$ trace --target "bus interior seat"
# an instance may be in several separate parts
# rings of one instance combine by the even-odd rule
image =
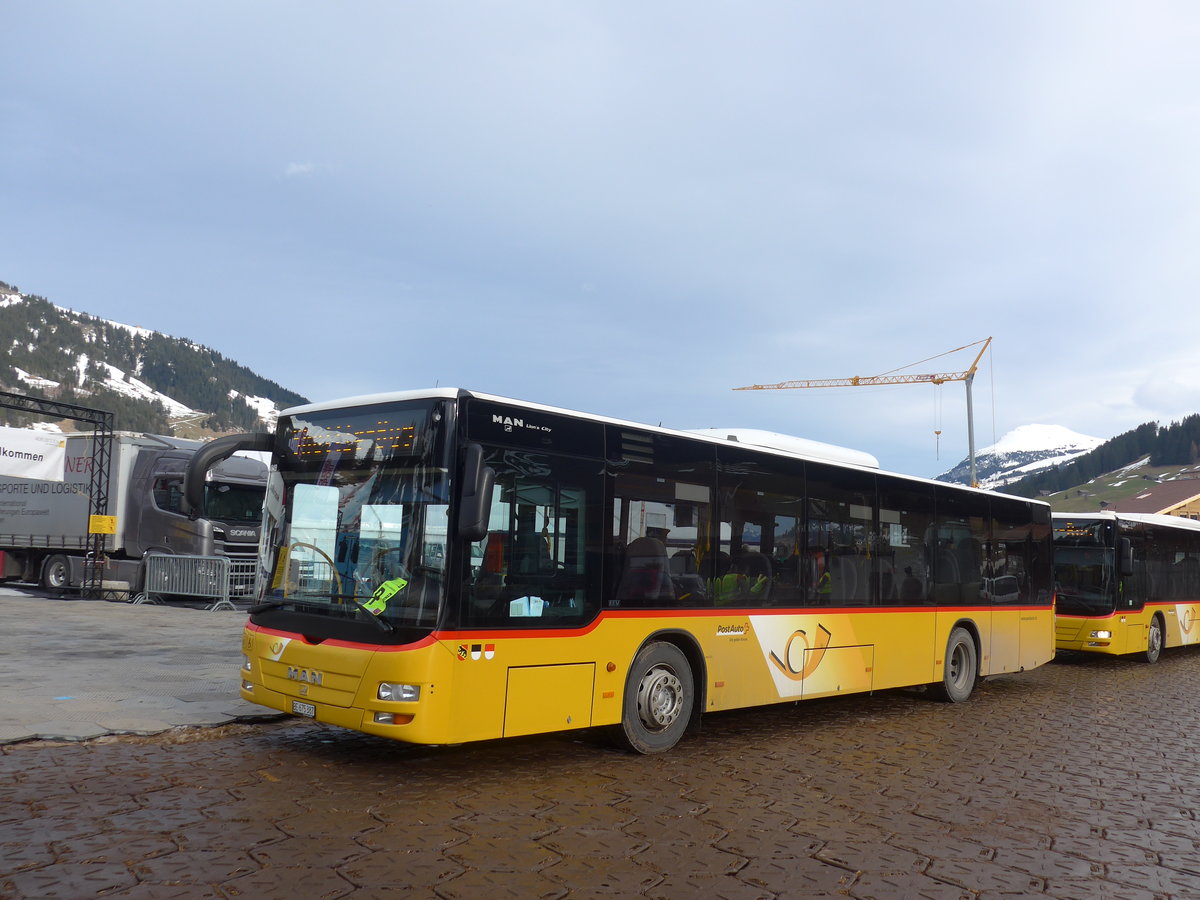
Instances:
[[[614,600],[614,606],[655,606],[674,604],[676,597],[665,547],[662,542],[654,538],[640,537],[630,542],[625,554],[625,562]]]
[[[688,550],[678,550],[671,556],[669,565],[672,576],[680,576],[698,573],[694,554]]]
[[[961,585],[959,598],[961,602],[970,604],[979,602],[982,586],[982,575],[981,568],[982,544],[976,539],[971,537],[959,539],[956,548],[957,566]]]
[[[681,605],[694,606],[709,605],[706,585],[699,573],[694,553],[689,550],[679,550],[671,556],[669,561],[670,575],[675,587]]]
[[[743,554],[741,558],[741,568],[746,577],[751,597],[762,604],[768,603],[773,585],[773,575],[771,561],[769,557],[759,551],[750,551]],[[760,578],[765,579],[757,593],[754,589]]]
[[[912,566],[905,567],[905,574],[901,582],[900,591],[900,600],[908,602],[919,602],[923,600],[925,595],[925,590],[920,579],[915,576],[912,571]]]
[[[889,567],[880,573],[880,602],[886,605],[891,603],[896,599],[895,595],[896,587],[893,572]]]

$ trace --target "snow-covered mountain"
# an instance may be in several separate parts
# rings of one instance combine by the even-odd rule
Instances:
[[[39,296],[26,294],[0,281],[0,389],[114,411],[117,429],[178,433],[182,426],[203,431],[250,430],[272,425],[279,409],[305,400],[202,344],[59,307]],[[54,427],[52,423],[26,421],[22,414],[0,412],[0,418],[13,424]]]
[[[992,445],[976,451],[976,474],[982,488],[998,489],[1015,482],[1031,474],[1061,466],[1103,444],[1105,439],[1084,435],[1059,425],[1029,424],[1014,429]],[[970,483],[969,459],[965,459],[952,469],[936,476],[936,480],[966,485]]]

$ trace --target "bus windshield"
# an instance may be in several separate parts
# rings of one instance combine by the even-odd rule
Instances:
[[[427,401],[296,415],[280,422],[276,451],[277,471],[272,472],[264,509],[266,557],[261,599],[273,605],[372,621],[386,632],[400,626],[433,628],[443,604],[448,526],[449,471],[441,401]]]
[[[1115,608],[1114,553],[1113,549],[1098,547],[1059,547],[1055,548],[1054,570],[1058,612],[1069,615],[1094,615],[1111,611]]]

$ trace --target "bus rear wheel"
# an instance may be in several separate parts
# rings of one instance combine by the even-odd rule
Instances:
[[[675,746],[687,730],[693,711],[695,692],[692,670],[683,652],[672,644],[660,641],[647,644],[637,654],[626,680],[621,723],[614,732],[617,742],[633,752],[648,754],[665,752]]]
[[[930,686],[932,695],[942,701],[954,703],[963,702],[971,696],[978,676],[978,666],[977,651],[974,641],[969,631],[962,627],[955,627],[950,634],[946,649],[942,681]]]
[[[1152,619],[1148,631],[1145,655],[1146,660],[1150,665],[1155,663],[1160,659],[1164,641],[1164,633],[1163,620],[1156,614]]]

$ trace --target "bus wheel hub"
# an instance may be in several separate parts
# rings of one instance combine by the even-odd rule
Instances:
[[[642,680],[638,692],[638,709],[641,720],[650,728],[662,729],[667,727],[680,716],[682,700],[682,685],[674,673],[662,667],[651,670]]]

